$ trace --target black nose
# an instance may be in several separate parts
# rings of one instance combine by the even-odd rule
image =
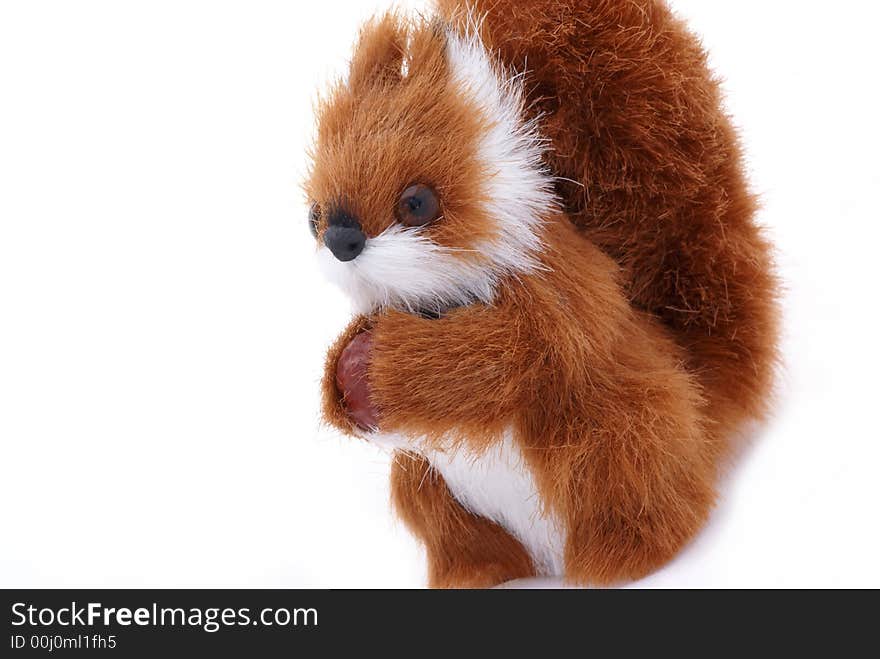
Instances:
[[[363,251],[366,240],[366,236],[359,228],[347,226],[336,226],[330,225],[324,233],[324,242],[337,259],[343,262],[347,262],[353,260]]]

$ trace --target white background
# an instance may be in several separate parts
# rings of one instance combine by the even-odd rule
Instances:
[[[385,2],[0,1],[0,586],[422,586],[426,577],[420,549],[388,510],[387,458],[377,450],[319,427],[317,394],[324,350],[349,317],[347,300],[322,280],[315,267],[300,182],[316,89],[344,66],[359,21]],[[745,141],[754,188],[764,196],[763,220],[777,245],[785,286],[785,357],[776,414],[728,480],[713,523],[675,563],[639,585],[685,587],[880,586],[878,518],[878,283],[880,230],[876,4],[864,2],[674,0],[674,6],[704,38]]]

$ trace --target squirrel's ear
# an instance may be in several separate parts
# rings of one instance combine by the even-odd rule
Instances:
[[[448,24],[438,18],[434,19],[421,25],[419,29],[412,32],[408,45],[407,68],[409,73],[426,79],[430,76],[435,78],[441,76],[446,69],[446,46],[449,28]]]
[[[392,13],[388,13],[372,20],[363,27],[350,67],[348,86],[352,91],[378,83],[398,81],[401,77],[407,37],[405,25],[399,17]]]

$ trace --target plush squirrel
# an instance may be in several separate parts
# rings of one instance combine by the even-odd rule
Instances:
[[[670,560],[701,529],[714,503],[719,470],[745,424],[764,415],[773,377],[777,340],[776,287],[769,246],[753,220],[756,205],[743,177],[741,151],[698,42],[661,0],[440,0],[435,17],[408,19],[389,13],[364,27],[347,75],[321,103],[307,191],[312,205],[309,220],[322,266],[353,298],[359,314],[329,352],[323,390],[323,416],[339,429],[398,451],[392,467],[392,495],[397,511],[426,547],[432,587],[484,587],[538,575],[557,575],[572,583],[602,585],[641,578]]]

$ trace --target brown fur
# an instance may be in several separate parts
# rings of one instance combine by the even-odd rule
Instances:
[[[777,357],[777,286],[768,244],[753,221],[756,204],[746,185],[738,139],[721,106],[719,86],[707,67],[705,52],[683,23],[676,19],[661,0],[438,0],[439,12],[453,22],[464,23],[469,7],[482,18],[482,39],[507,65],[519,71],[527,70],[533,112],[541,114],[541,130],[553,142],[547,158],[554,173],[569,180],[558,187],[572,220],[624,269],[627,294],[634,304],[662,318],[688,353],[689,369],[700,377],[719,438],[729,441],[732,432],[746,419],[760,417],[766,410]]]
[[[739,149],[698,45],[660,2],[612,0],[488,0],[471,3],[487,14],[482,36],[514,70],[528,67],[535,112],[545,112],[541,131],[553,140],[547,159],[555,174],[577,182],[559,185],[566,211],[547,218],[541,272],[505,282],[492,306],[472,305],[430,320],[391,309],[355,321],[331,349],[323,389],[325,419],[345,431],[354,430],[333,377],[339,353],[359,331],[371,326],[374,344],[369,379],[382,430],[460,442],[479,452],[512,425],[546,507],[567,524],[566,577],[581,584],[607,584],[641,577],[668,561],[702,526],[714,501],[714,481],[734,428],[765,410],[776,350],[775,288],[768,248],[751,219],[755,206],[742,177]],[[428,230],[438,244],[466,248],[498,229],[480,210],[480,169],[473,146],[483,126],[469,105],[449,90],[441,32],[428,25],[409,26],[391,15],[365,29],[353,63],[349,86],[337,88],[323,106],[307,194],[323,208],[342,205],[359,217],[369,237],[389,226],[398,193],[414,181],[428,182],[440,191],[444,219]],[[399,453],[391,480],[397,511],[427,546],[432,586],[486,586],[535,573],[526,551],[505,530],[464,510],[423,459]],[[463,2],[441,0],[441,12],[455,21]],[[409,57],[409,77],[399,76],[402,57]]]

